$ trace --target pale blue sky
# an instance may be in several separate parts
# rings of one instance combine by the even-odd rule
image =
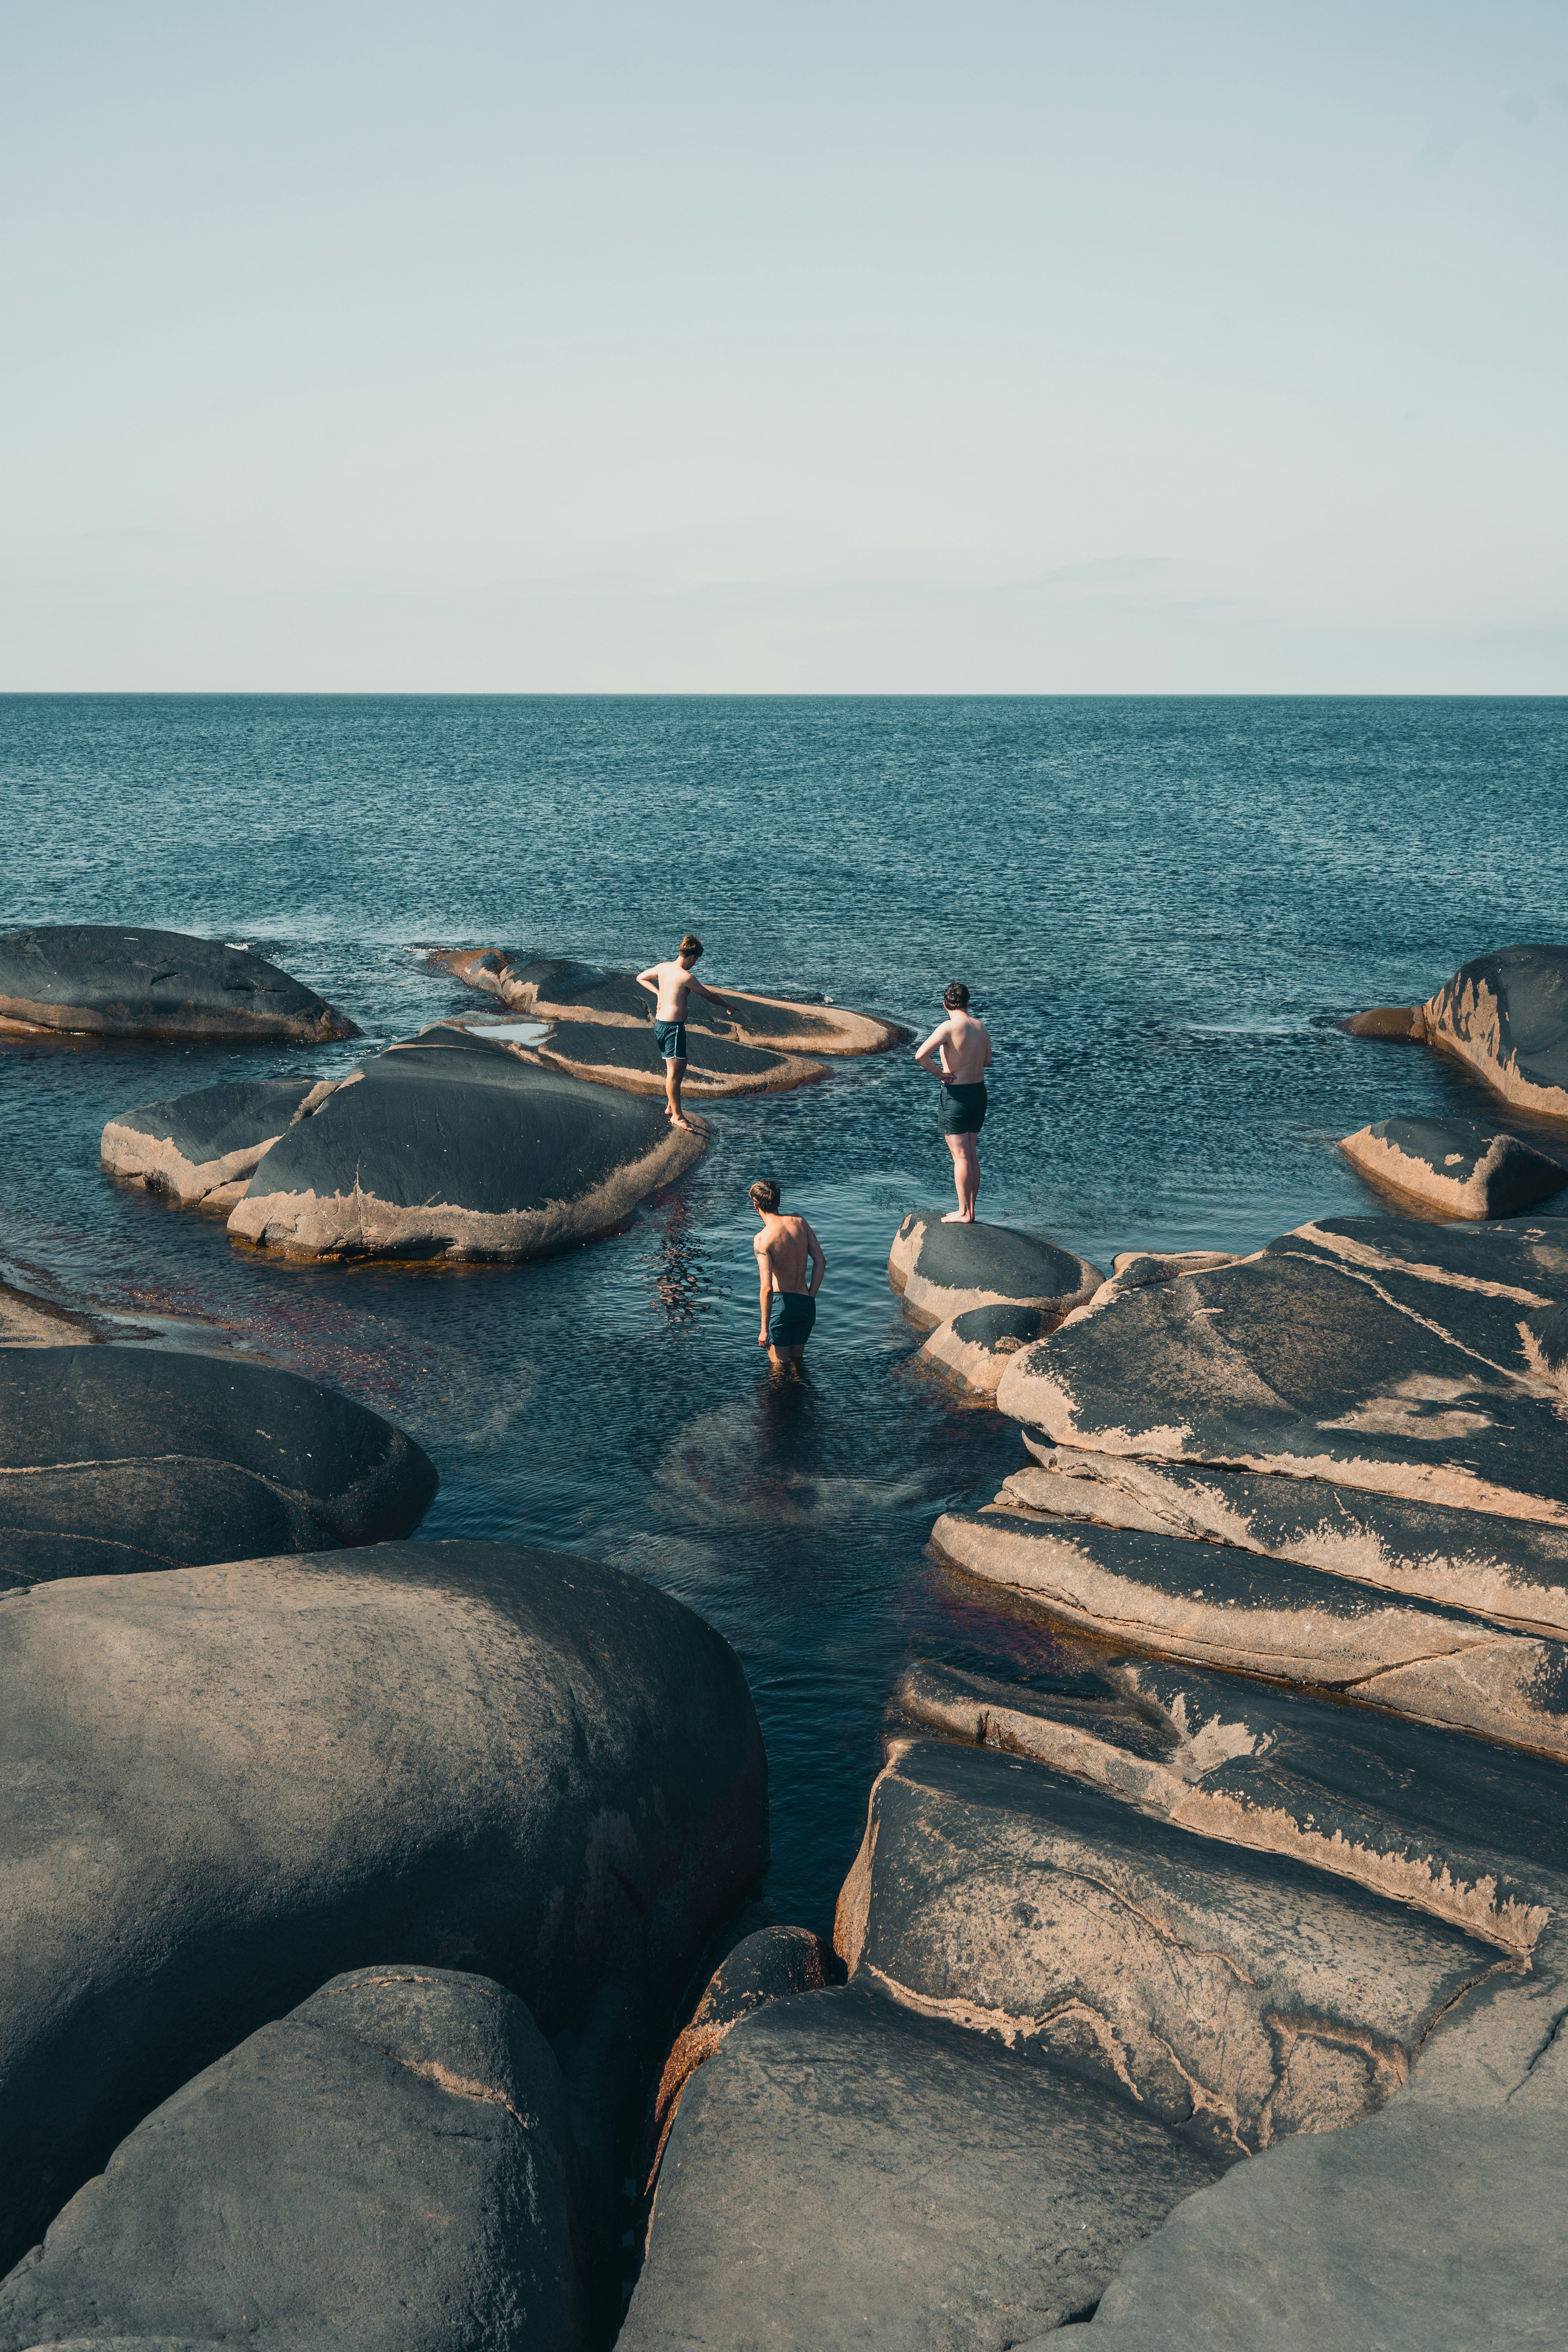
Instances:
[[[936,691],[1567,691],[1568,10],[1530,0],[1147,5],[1055,0],[634,6],[200,0],[7,0],[3,257],[5,509],[0,551],[0,687],[17,688]]]

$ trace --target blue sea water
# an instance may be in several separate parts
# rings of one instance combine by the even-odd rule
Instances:
[[[1352,1040],[1333,1024],[1350,1008],[1423,999],[1465,958],[1507,942],[1568,939],[1568,701],[1522,700],[9,697],[0,699],[1,929],[50,921],[136,922],[252,943],[353,1014],[366,1041],[314,1054],[15,1041],[0,1045],[0,1259],[142,1328],[254,1350],[333,1383],[398,1419],[433,1454],[443,1482],[422,1538],[509,1538],[594,1553],[642,1574],[702,1611],[737,1646],[758,1701],[773,1772],[769,1914],[824,1927],[859,1835],[892,1686],[914,1655],[1037,1677],[1053,1671],[1048,1634],[981,1609],[924,1555],[932,1517],[957,1499],[985,1499],[1022,1454],[1016,1431],[911,1373],[912,1335],[886,1284],[887,1248],[905,1210],[952,1205],[932,1087],[905,1051],[836,1064],[818,1086],[715,1108],[704,1162],[619,1236],[522,1268],[300,1267],[242,1252],[221,1229],[103,1177],[98,1136],[111,1114],[237,1073],[347,1068],[368,1048],[483,1001],[423,966],[431,945],[494,944],[637,967],[699,930],[714,984],[826,995],[925,1031],[949,978],[965,978],[996,1044],[982,1214],[1043,1229],[1105,1266],[1120,1249],[1253,1246],[1311,1215],[1383,1209],[1336,1150],[1337,1139],[1379,1116],[1494,1107],[1463,1076],[1417,1049]],[[805,1382],[779,1383],[758,1348],[747,1182],[772,1173],[822,1234],[831,1264]]]

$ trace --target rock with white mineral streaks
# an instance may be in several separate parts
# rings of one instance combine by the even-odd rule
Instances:
[[[948,1223],[934,1215],[912,1213],[904,1218],[894,1239],[889,1260],[889,1279],[913,1323],[926,1328],[978,1307],[1009,1306],[1035,1308],[1049,1318],[1051,1328],[1094,1296],[1105,1279],[1100,1269],[1046,1237],[985,1223]]]
[[[317,1045],[359,1034],[354,1024],[279,968],[247,950],[169,931],[82,925],[39,927],[0,937],[0,1030],[72,1032],[102,1036],[285,1042]]]

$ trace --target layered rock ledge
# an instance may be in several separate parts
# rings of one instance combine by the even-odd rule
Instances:
[[[1344,1024],[1354,1034],[1422,1042],[1466,1066],[1505,1100],[1550,1118],[1568,1118],[1568,947],[1538,944],[1503,949],[1466,962],[1424,1005],[1406,1007],[1381,1007],[1350,1016]]]
[[[1473,1221],[1513,1216],[1568,1187],[1568,1168],[1527,1142],[1479,1120],[1458,1118],[1393,1118],[1376,1122],[1342,1139],[1340,1149],[1371,1182],[1446,1216]]]
[[[206,1038],[318,1045],[359,1034],[354,1024],[286,972],[247,950],[169,931],[72,925],[31,929],[0,937],[0,1031],[71,1032],[108,1037]]]

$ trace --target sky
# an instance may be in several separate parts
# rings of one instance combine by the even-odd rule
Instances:
[[[1567,689],[1568,9],[1539,0],[896,0],[777,5],[363,0],[0,0],[8,102],[0,157],[0,690],[1561,694]]]

